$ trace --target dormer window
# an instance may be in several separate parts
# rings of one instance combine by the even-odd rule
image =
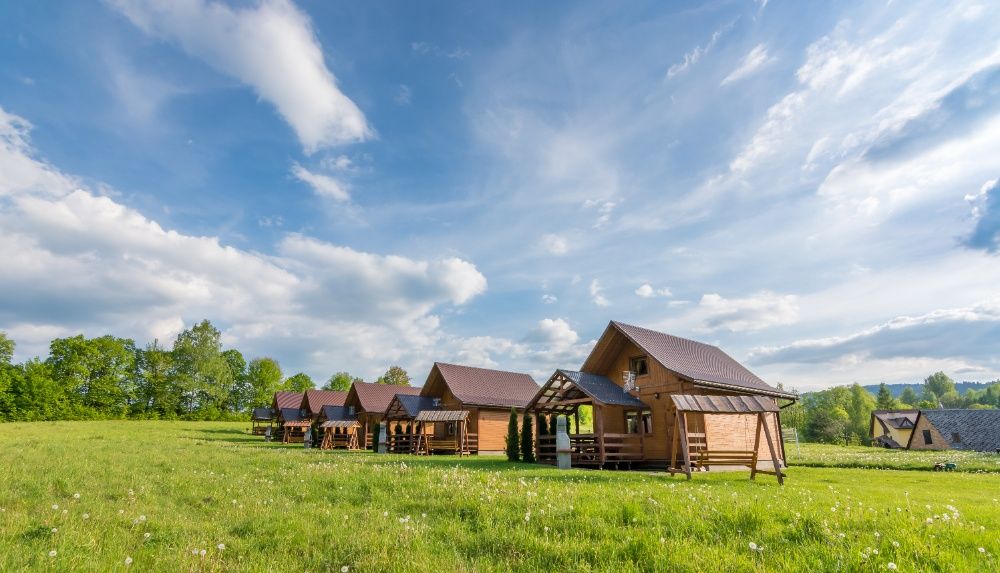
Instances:
[[[953,432],[952,435],[952,443],[961,443],[961,437],[959,433],[957,432]]]
[[[432,403],[433,407],[440,407],[441,403],[441,399],[439,398],[432,398]]]
[[[634,373],[636,377],[643,376],[648,374],[648,365],[646,356],[641,356],[639,357],[634,357],[630,359],[630,363],[629,370]]]

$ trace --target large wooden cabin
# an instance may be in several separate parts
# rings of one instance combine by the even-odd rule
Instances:
[[[703,466],[757,463],[772,460],[784,462],[784,449],[781,439],[778,400],[794,401],[796,396],[770,386],[717,347],[612,320],[579,371],[557,370],[528,405],[527,411],[535,416],[566,415],[578,418],[580,407],[592,408],[593,429],[581,433],[579,423],[571,438],[574,465],[587,465],[595,467],[643,465],[664,466],[685,471],[701,461]],[[551,463],[555,459],[554,436],[546,433],[537,439],[538,460]],[[674,397],[749,396],[763,401],[697,401],[694,397],[674,401]],[[768,423],[766,442],[758,437],[760,423]]]
[[[457,438],[468,451],[483,454],[503,454],[511,407],[516,410],[520,419],[525,407],[538,391],[538,384],[527,374],[435,362],[421,391],[419,396],[438,400],[441,410],[468,411],[465,424],[466,435],[460,438],[461,420],[435,419],[432,439],[439,441]]]
[[[363,382],[353,382],[343,405],[353,409],[360,425],[359,435],[360,447],[367,449],[377,446],[377,431],[379,424],[384,418],[386,410],[390,403],[397,394],[419,395],[422,389],[414,387]]]

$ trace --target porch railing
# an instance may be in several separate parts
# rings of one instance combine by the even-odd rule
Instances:
[[[601,466],[607,463],[641,461],[643,457],[643,449],[642,438],[637,434],[617,434],[609,433],[603,434],[603,453],[601,449],[601,435],[592,434],[570,434],[571,462],[573,466]],[[544,463],[556,463],[556,435],[538,435],[538,461]]]

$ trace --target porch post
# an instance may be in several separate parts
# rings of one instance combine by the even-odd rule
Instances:
[[[605,454],[604,426],[603,421],[603,408],[595,403],[593,406],[594,414],[594,421],[595,431],[597,434],[597,441],[599,457],[599,463],[602,468],[606,461]]]

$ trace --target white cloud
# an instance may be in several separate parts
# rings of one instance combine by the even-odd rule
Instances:
[[[424,259],[368,253],[297,234],[285,235],[271,255],[230,247],[214,237],[190,235],[166,228],[132,208],[87,189],[55,167],[35,157],[27,142],[28,123],[0,110],[0,208],[0,252],[5,253],[4,273],[0,274],[0,322],[19,342],[19,358],[46,353],[47,338],[79,332],[92,336],[109,333],[136,338],[140,344],[156,336],[164,342],[184,326],[208,317],[223,330],[226,344],[235,345],[250,355],[275,355],[319,377],[345,367],[369,377],[394,362],[425,364],[444,336],[436,310],[464,305],[487,289],[487,280],[472,263],[455,257]]]
[[[336,78],[327,67],[322,50],[308,17],[289,0],[264,0],[239,8],[205,0],[110,0],[128,19],[149,35],[176,42],[184,51],[250,86],[264,99],[272,103],[294,130],[307,153],[329,146],[368,139],[372,134],[362,111],[338,88]]]
[[[603,288],[600,284],[599,280],[595,278],[591,282],[589,286],[589,292],[593,303],[599,306],[605,307],[610,305],[609,300],[603,295]]]
[[[744,58],[740,63],[738,67],[728,74],[721,82],[722,86],[744,79],[754,74],[767,65],[774,61],[774,58],[768,56],[767,50],[765,44],[757,44]]]
[[[412,90],[407,84],[400,84],[397,89],[394,99],[395,103],[402,106],[410,105],[412,101]]]
[[[657,289],[648,283],[644,283],[635,290],[635,294],[643,298],[666,297],[672,296],[670,289],[665,287]]]
[[[588,209],[596,209],[598,213],[598,217],[593,226],[596,229],[601,229],[606,227],[611,221],[612,214],[618,203],[617,201],[607,200],[595,200],[589,199],[584,202],[584,207]]]
[[[541,298],[542,302],[546,304],[553,304],[558,302],[558,298],[554,295],[548,293],[544,293]]]
[[[299,180],[309,185],[318,196],[325,198],[332,199],[339,202],[345,202],[350,201],[350,195],[345,184],[330,176],[312,172],[297,163],[294,163],[291,172]]]
[[[682,60],[670,66],[667,73],[667,79],[671,79],[684,72],[692,66],[696,64],[707,54],[711,51],[723,35],[727,33],[732,29],[736,22],[734,20],[713,33],[709,41],[703,46],[697,46],[689,52],[685,54]]]
[[[564,255],[568,252],[569,248],[567,239],[563,236],[556,234],[544,234],[541,239],[541,245],[544,250],[553,255],[559,256]]]
[[[704,326],[710,330],[724,329],[735,332],[760,330],[772,326],[794,324],[797,320],[799,311],[796,295],[780,295],[766,291],[761,291],[748,297],[728,299],[716,294],[704,294],[698,306],[705,312]]]

